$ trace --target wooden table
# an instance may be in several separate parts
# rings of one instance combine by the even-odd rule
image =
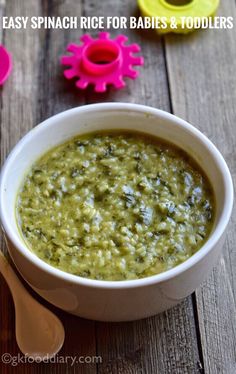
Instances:
[[[172,112],[191,122],[211,139],[225,156],[235,180],[236,173],[236,24],[233,30],[205,30],[184,36],[168,35],[162,38],[158,37],[155,32],[131,30],[125,31],[131,41],[140,43],[145,60],[145,67],[141,69],[140,78],[136,81],[128,81],[126,88],[120,91],[111,90],[103,95],[94,94],[91,90],[80,92],[75,90],[73,84],[64,80],[58,56],[63,55],[68,42],[78,42],[82,30],[0,30],[0,41],[5,44],[12,53],[14,60],[14,68],[10,79],[0,91],[1,155],[2,163],[9,151],[22,136],[34,126],[49,116],[69,108],[94,102],[114,101],[135,102],[149,105]],[[224,254],[210,276],[198,290],[178,306],[160,315],[142,321],[125,323],[101,323],[77,318],[51,307],[63,321],[66,331],[66,338],[64,346],[60,353],[61,357],[72,356],[102,356],[102,363],[87,364],[55,363],[20,363],[15,367],[1,363],[0,373],[84,373],[88,374],[101,373],[153,374],[218,373],[236,374],[236,309],[235,305],[236,289],[236,253],[235,249],[236,231],[236,214],[234,210],[224,250]],[[15,16],[88,16],[97,15],[102,16],[123,15],[128,16],[137,14],[136,2],[129,0],[59,0],[43,1],[31,0],[0,0],[0,15]],[[5,281],[0,278],[0,342],[1,354],[8,352],[15,357],[19,353],[15,340],[14,327],[14,310],[12,300]],[[220,8],[219,15],[233,16],[236,22],[235,0],[223,0]],[[118,34],[120,30],[111,30],[112,35]],[[5,249],[3,239],[0,246]]]

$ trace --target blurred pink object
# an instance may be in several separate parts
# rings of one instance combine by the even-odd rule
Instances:
[[[73,54],[69,56],[63,56],[61,59],[61,64],[70,66],[70,68],[64,71],[64,75],[67,79],[71,79],[77,77],[80,79],[76,81],[76,86],[81,89],[85,89],[89,84],[93,84],[95,92],[105,92],[107,89],[107,85],[113,85],[117,90],[122,88],[126,85],[122,77],[128,77],[134,80],[140,73],[132,68],[135,65],[144,65],[144,58],[140,56],[133,56],[133,53],[139,52],[140,48],[138,44],[125,45],[125,43],[128,39],[126,36],[122,35],[117,36],[114,40],[110,39],[110,36],[108,32],[101,32],[98,38],[94,39],[88,34],[82,36],[80,39],[83,43],[82,45],[72,44],[68,45],[67,50]]]
[[[0,85],[4,85],[2,84],[6,81],[10,74],[12,69],[12,61],[11,56],[7,50],[4,46],[0,45]]]

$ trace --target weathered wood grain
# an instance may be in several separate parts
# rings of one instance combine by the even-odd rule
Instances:
[[[38,80],[37,84],[38,88],[38,94],[37,98],[38,108],[36,117],[39,122],[50,116],[59,112],[85,103],[84,97],[79,91],[74,88],[74,84],[65,80],[62,73],[63,69],[60,65],[59,60],[60,56],[66,53],[66,47],[68,43],[78,41],[80,36],[80,30],[44,30],[41,41],[41,47],[42,53],[40,59]],[[66,338],[64,346],[60,353],[61,356],[91,356],[96,355],[95,328],[95,322],[81,319],[59,311],[58,314],[64,324],[66,333]],[[72,16],[76,15],[81,16],[82,12],[81,1],[76,2],[72,0],[60,1],[42,1],[42,14],[49,16],[62,16],[67,15]],[[96,364],[77,364],[72,367],[68,364],[52,364],[41,369],[56,373],[67,371],[69,373],[78,371],[81,373],[92,374],[96,372]]]
[[[38,39],[37,34],[31,34],[28,32],[19,31],[16,39],[14,31],[4,32],[2,34],[4,38],[3,42],[9,50],[14,56],[14,68],[11,76],[2,89],[1,102],[1,160],[2,162],[12,147],[19,139],[22,135],[32,127],[35,110],[35,104],[33,99],[36,87],[31,83],[35,78],[35,72],[34,67],[38,49]],[[14,322],[14,310],[12,300],[8,289],[5,282],[1,279],[0,285],[1,303],[0,330],[1,344],[1,353],[8,352],[14,355],[19,352],[15,341]],[[31,2],[27,4],[23,3],[19,6],[19,1],[5,2],[4,14],[16,15],[22,12],[23,14],[28,12],[37,14],[38,8],[36,2]],[[13,368],[3,364],[1,360],[1,373],[10,373]],[[1,239],[1,249],[6,250],[2,240]],[[23,44],[25,49],[25,53],[21,53]]]
[[[166,51],[171,94],[173,105],[174,113],[183,117],[191,122],[207,135],[220,149],[227,161],[232,173],[235,183],[236,177],[236,156],[235,152],[236,140],[236,130],[235,126],[236,120],[236,63],[235,59],[236,53],[236,31],[235,26],[233,30],[203,31],[184,37],[175,37],[171,35],[166,37]],[[236,372],[236,350],[235,341],[236,329],[235,318],[236,314],[235,297],[235,291],[236,279],[235,275],[236,261],[235,243],[236,239],[236,213],[234,209],[223,256],[211,275],[201,289],[197,290],[196,299],[205,372],[212,374],[219,373],[232,374]],[[226,0],[221,3],[219,15],[232,16],[236,19],[236,10],[234,0]]]
[[[0,17],[4,16],[5,6],[5,0],[0,0]],[[2,43],[3,37],[3,31],[0,27],[0,43]]]
[[[66,46],[70,40],[79,37],[79,31],[39,30],[28,29],[19,31],[11,30],[4,31],[4,43],[12,53],[14,62],[14,67],[11,77],[2,90],[1,101],[1,157],[2,163],[10,150],[19,139],[23,135],[40,121],[62,110],[84,103],[83,97],[67,83],[62,74],[62,69],[59,63],[59,56],[65,52]],[[19,364],[16,368],[10,365],[6,365],[0,362],[0,373],[10,373],[16,370],[20,373],[41,373],[48,372],[52,373],[77,372],[91,374],[96,373],[96,364],[75,364],[72,368],[70,356],[91,356],[96,354],[94,322],[80,319],[53,308],[64,324],[66,331],[65,343],[60,353],[63,358],[68,360],[66,365],[62,363],[34,364]],[[72,0],[62,1],[41,1],[36,0],[24,1],[11,0],[6,2],[5,14],[10,16],[65,15],[81,15],[81,4]],[[19,352],[15,339],[14,324],[14,311],[11,297],[5,282],[1,277],[0,288],[1,300],[0,333],[0,356],[7,351],[15,357]]]
[[[144,373],[152,374],[161,373],[166,374],[179,373],[199,373],[202,364],[199,356],[191,296],[185,302],[168,312],[152,318],[137,322],[115,324],[97,323],[97,351],[103,358],[103,364],[98,366],[98,373],[125,373],[129,374]],[[149,105],[170,111],[171,104],[169,98],[168,84],[162,42],[155,32],[122,30],[129,38],[129,43],[134,42],[140,43],[145,60],[145,65],[140,70],[140,77],[135,81],[126,80],[127,84],[126,88],[118,92],[111,89],[108,94],[103,95],[93,94],[91,89],[87,95],[87,102],[117,101],[134,102]],[[93,15],[104,16],[116,15],[129,17],[137,13],[136,5],[131,2],[123,1],[115,2],[110,6],[110,1],[96,2],[92,0],[87,0],[84,5],[84,15],[89,16]],[[119,30],[111,30],[112,37],[122,32]]]

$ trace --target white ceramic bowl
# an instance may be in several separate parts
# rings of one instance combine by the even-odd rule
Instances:
[[[10,254],[18,270],[34,290],[51,303],[71,313],[87,318],[105,321],[123,321],[139,319],[150,316],[163,311],[175,305],[196,289],[211,271],[221,253],[225,237],[225,231],[230,218],[233,202],[233,186],[229,170],[222,156],[213,144],[198,130],[183,120],[163,111],[141,105],[118,103],[105,103],[79,107],[59,114],[50,118],[30,131],[15,147],[8,157],[2,170],[0,192],[1,218]],[[15,214],[15,204],[17,192],[25,174],[35,160],[46,151],[56,145],[75,135],[97,130],[114,128],[123,129],[133,129],[151,134],[170,141],[188,152],[201,166],[208,176],[214,188],[216,199],[216,219],[214,229],[209,239],[200,250],[185,262],[172,269],[160,274],[138,280],[120,281],[115,282],[85,279],[59,270],[45,263],[27,248],[18,230]]]

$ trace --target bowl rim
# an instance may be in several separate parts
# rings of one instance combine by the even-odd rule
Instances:
[[[41,270],[55,277],[73,284],[95,288],[112,289],[121,289],[136,288],[164,282],[173,278],[188,270],[203,259],[215,246],[223,234],[228,224],[232,211],[234,195],[233,192],[233,184],[230,172],[226,163],[223,157],[216,147],[205,135],[192,125],[186,121],[168,112],[153,107],[140,104],[118,102],[110,102],[106,103],[99,103],[80,106],[59,113],[50,117],[39,124],[28,132],[23,137],[14,147],[5,161],[1,172],[0,183],[0,215],[2,223],[3,232],[5,232],[17,250],[22,255],[35,266]],[[17,154],[26,143],[30,142],[31,138],[36,136],[47,127],[55,125],[57,121],[70,116],[74,114],[85,113],[89,111],[104,111],[106,110],[117,110],[139,112],[145,114],[149,114],[173,122],[200,140],[203,145],[208,148],[218,165],[221,172],[224,183],[225,191],[225,197],[224,206],[220,215],[219,221],[209,238],[199,250],[187,260],[173,268],[161,273],[147,277],[139,279],[116,281],[97,280],[86,278],[71,274],[56,268],[48,264],[42,260],[27,247],[12,228],[3,208],[4,190],[4,180],[7,173]]]

